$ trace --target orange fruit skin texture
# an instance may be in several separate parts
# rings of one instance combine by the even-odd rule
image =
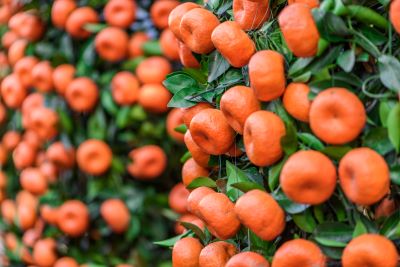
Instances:
[[[322,252],[319,247],[312,242],[304,239],[295,239],[286,242],[277,250],[273,258],[272,267],[296,267],[300,266],[305,267],[327,267],[326,258]]]
[[[389,17],[391,22],[396,32],[400,34],[400,0],[395,0],[390,3]]]
[[[182,143],[184,140],[184,134],[176,131],[175,128],[183,124],[183,114],[182,110],[178,108],[174,108],[168,113],[166,121],[166,126],[168,135],[173,139],[178,142]]]
[[[269,241],[275,239],[278,235],[282,233],[285,227],[285,213],[276,201],[267,193],[260,190],[251,190],[239,198],[235,205],[235,212],[241,223],[247,227],[263,240],[267,240]],[[254,212],[254,207],[258,207],[257,212]]]
[[[7,131],[3,136],[1,142],[7,151],[12,151],[18,145],[21,140],[21,135],[19,132],[15,131]]]
[[[92,34],[83,28],[85,24],[94,23],[98,23],[99,19],[97,12],[93,9],[89,7],[82,7],[75,9],[69,16],[66,23],[66,31],[74,38],[81,39],[85,39],[87,38]]]
[[[89,139],[80,144],[77,150],[76,156],[78,165],[81,170],[89,174],[98,175],[102,174],[108,170],[111,164],[112,158],[112,153],[111,149],[107,144],[102,141],[93,139]]]
[[[73,65],[67,64],[62,64],[55,68],[52,75],[53,83],[55,89],[60,95],[64,95],[67,88],[69,84],[73,81],[75,73],[75,68]]]
[[[278,22],[287,45],[296,57],[311,57],[316,55],[318,48],[318,44],[320,36],[309,6],[302,3],[295,3],[285,7],[278,16]]]
[[[159,146],[153,145],[149,145],[134,149],[129,153],[129,158],[133,161],[127,168],[129,173],[135,178],[141,180],[151,180],[156,178],[162,174],[165,169],[167,165],[167,157],[165,153]]]
[[[41,173],[39,169],[35,168],[26,168],[21,172],[20,177],[20,181],[22,188],[33,194],[38,195],[42,195],[46,192],[48,187],[47,182],[45,176]]]
[[[15,149],[12,155],[15,167],[19,170],[20,170],[33,165],[36,157],[37,152],[35,148],[31,146],[26,142],[22,142],[18,144],[18,145]]]
[[[218,25],[213,31],[211,37],[212,42],[216,48],[229,63],[231,65],[238,68],[247,65],[251,57],[255,52],[255,46],[253,41],[249,37],[240,27],[238,23],[234,21],[227,21]]]
[[[176,242],[173,248],[172,253],[172,263],[174,267],[199,267],[199,257],[200,253],[203,248],[203,246],[198,239],[190,237],[185,237]]]
[[[140,84],[136,76],[131,73],[127,71],[123,71],[116,74],[113,78],[111,82],[111,88],[112,96],[115,102],[120,105],[130,105],[135,103],[138,101]]]
[[[189,196],[190,193],[182,183],[177,183],[171,190],[169,194],[168,200],[170,208],[174,211],[180,214],[186,213],[187,211],[187,200]]]
[[[234,19],[240,26],[244,30],[252,30],[260,28],[264,22],[268,20],[270,16],[269,1],[263,1],[241,0],[233,0],[233,11]]]
[[[389,199],[389,197],[386,197],[375,209],[375,218],[378,219],[384,217],[388,217],[393,214],[396,210],[397,206],[393,199]]]
[[[42,267],[52,267],[57,260],[56,249],[56,243],[53,239],[49,238],[45,238],[47,239],[42,239],[36,242],[33,248],[33,259],[35,263],[36,264]]]
[[[205,223],[212,234],[223,241],[232,237],[236,234],[240,227],[240,223],[234,211],[235,206],[225,194],[221,193],[211,193],[213,194],[208,194],[201,199],[198,205],[199,216]]]
[[[251,88],[254,90],[257,97],[260,101],[270,101],[279,97],[284,93],[286,83],[285,74],[284,63],[284,59],[282,55],[277,52],[270,50],[264,50],[258,52],[251,57],[249,64],[249,75]]]
[[[198,61],[194,56],[192,53],[192,52],[189,47],[188,47],[183,43],[179,41],[178,42],[179,48],[178,52],[179,56],[179,59],[182,65],[189,68],[198,68],[200,67],[200,63]]]
[[[65,98],[68,104],[74,111],[79,112],[87,112],[92,110],[96,104],[99,96],[98,88],[94,81],[86,77],[80,77],[73,80],[68,86],[65,93]]]
[[[58,167],[66,169],[70,168],[74,165],[75,159],[75,153],[74,148],[70,147],[67,147],[60,141],[52,143],[47,149],[46,152],[46,159],[56,164]]]
[[[52,91],[53,87],[52,78],[53,69],[49,61],[41,61],[34,66],[31,72],[33,86],[40,92],[48,92]]]
[[[314,134],[328,144],[340,145],[354,140],[362,131],[366,122],[366,112],[363,104],[357,96],[344,88],[330,88],[320,92],[313,101],[311,105],[309,117],[310,119],[310,126]]]
[[[127,28],[135,21],[136,17],[136,9],[137,9],[135,1],[127,0],[112,0],[108,2],[104,8],[104,17],[107,23],[112,26],[123,28]]]
[[[280,183],[283,191],[293,202],[314,205],[323,203],[331,197],[335,189],[337,176],[335,167],[331,160],[326,156],[318,151],[309,150],[307,151],[299,151],[291,155],[283,167],[280,176]]]
[[[57,126],[58,122],[58,114],[53,110],[49,108],[43,107],[38,107],[31,112],[30,118],[30,122],[27,128],[33,131],[43,140],[49,140],[53,138],[58,132]]]
[[[79,267],[79,265],[73,258],[67,257],[62,257],[55,262],[54,267]]]
[[[162,57],[157,56],[153,56],[144,60],[140,63],[136,69],[136,73],[138,78],[141,82],[145,84],[154,83],[161,84],[165,79],[166,75],[172,72],[172,68],[170,62],[166,59]]]
[[[279,160],[283,154],[283,150],[279,140],[286,134],[285,126],[280,117],[271,112],[262,110],[255,112],[248,117],[245,123],[243,139],[247,155],[250,161],[257,166],[270,166]]]
[[[168,22],[169,28],[180,41],[181,39],[180,29],[180,25],[183,15],[186,13],[190,10],[196,8],[201,8],[199,5],[191,2],[187,2],[179,5],[173,9],[170,13],[168,18]]]
[[[346,247],[343,252],[342,259],[342,263],[343,267],[358,267],[362,266],[385,267],[394,267],[398,266],[397,264],[399,255],[398,254],[395,245],[388,239],[382,236],[375,234],[364,234],[357,237],[350,242]]]
[[[207,177],[209,174],[209,170],[203,167],[196,163],[196,162],[193,158],[189,158],[184,164],[182,168],[182,180],[184,185],[187,186],[195,179],[199,177]]]
[[[128,50],[129,58],[132,58],[143,55],[142,45],[147,41],[149,40],[149,38],[147,34],[143,32],[135,32],[131,37],[128,44]]]
[[[226,153],[230,148],[234,141],[235,133],[233,129],[231,128],[221,110],[213,109],[204,109],[195,115],[191,120],[189,129],[192,137],[195,143],[203,150],[207,153],[213,155],[220,155]]]
[[[19,39],[19,38],[16,33],[15,33],[11,31],[8,31],[4,33],[1,39],[1,42],[3,46],[5,49],[9,49],[12,44]]]
[[[231,258],[230,259],[225,266],[226,267],[270,267],[270,265],[268,261],[261,255],[257,253],[249,251],[245,252],[242,252],[235,255]]]
[[[64,202],[62,206],[58,208],[57,215],[57,224],[61,231],[68,235],[72,237],[77,237],[82,235],[87,229],[89,225],[89,213],[88,209],[85,204],[80,201],[76,200],[69,200]]]
[[[119,199],[109,199],[102,203],[100,209],[100,213],[102,217],[106,222],[108,226],[112,229],[113,232],[117,233],[121,233],[125,232],[128,228],[130,223],[131,216],[129,211],[125,203]]]
[[[168,19],[170,14],[173,9],[177,7],[180,3],[178,1],[174,0],[164,0],[160,1],[157,1],[153,3],[150,9],[150,16],[155,26],[160,29],[164,29],[168,27]]]
[[[283,98],[283,103],[284,107],[289,114],[296,119],[305,122],[309,122],[309,114],[311,105],[311,101],[307,98],[310,91],[308,85],[301,83],[290,83],[287,87],[284,93]]]
[[[183,120],[188,129],[190,126],[191,121],[195,115],[204,109],[210,108],[214,108],[213,107],[211,104],[203,102],[199,103],[197,103],[197,104],[191,107],[187,108],[182,108],[183,114]]]
[[[19,225],[22,230],[25,231],[28,229],[33,227],[35,223],[37,218],[36,213],[36,207],[33,206],[28,203],[22,203],[18,205],[17,210],[17,216]]]
[[[226,263],[231,257],[237,253],[236,247],[232,244],[227,242],[222,241],[218,241],[209,244],[201,250],[199,258],[199,267],[224,267]]]
[[[16,62],[20,59],[24,57],[25,53],[25,50],[28,44],[28,42],[24,39],[18,39],[9,47],[8,52],[8,61],[11,66],[14,66]]]
[[[34,66],[39,62],[37,58],[32,56],[28,56],[19,60],[16,63],[14,67],[13,72],[17,74],[20,79],[21,83],[25,86],[28,87],[32,86],[33,81],[31,73]]]
[[[146,84],[142,86],[139,90],[139,96],[138,101],[141,106],[147,111],[153,113],[159,114],[164,113],[168,111],[168,103],[171,99],[172,95],[163,85],[154,83],[155,84]]]
[[[174,61],[179,60],[179,46],[177,38],[175,36],[171,30],[167,28],[161,34],[160,39],[160,43],[161,49],[164,55],[165,56],[169,59]]]
[[[288,0],[288,4],[291,5],[297,3],[305,4],[306,5],[310,8],[312,9],[318,7],[319,7],[320,3],[319,4],[319,0]]]
[[[205,168],[208,167],[208,163],[210,158],[210,155],[203,151],[194,141],[191,135],[190,130],[187,130],[184,136],[184,141],[186,146],[190,153],[191,153],[192,157],[197,164]]]
[[[1,214],[6,223],[11,224],[13,223],[17,212],[17,209],[14,201],[7,199],[1,203]]]
[[[340,184],[347,198],[354,203],[361,205],[370,205],[375,203],[382,199],[389,191],[390,185],[390,175],[389,168],[384,158],[372,149],[364,147],[351,150],[339,161],[339,176]]]
[[[119,61],[125,58],[127,54],[128,50],[129,37],[127,33],[123,30],[117,27],[107,27],[99,32],[96,36],[95,41],[95,48],[100,57],[108,61],[113,62]]]
[[[192,213],[198,216],[200,215],[199,208],[199,204],[200,202],[206,195],[215,193],[215,191],[210,188],[206,187],[198,187],[191,192],[187,199],[187,210]]]
[[[53,4],[51,10],[51,19],[54,26],[61,29],[64,29],[68,18],[71,13],[75,10],[77,6],[75,1],[71,0],[55,0]]]
[[[57,224],[58,210],[57,208],[54,208],[48,205],[42,205],[40,208],[40,214],[43,220],[47,223],[52,225],[56,225]]]
[[[214,50],[214,46],[211,37],[213,30],[219,25],[219,21],[217,17],[211,12],[205,9],[201,8],[194,8],[184,14],[181,20],[180,27],[180,39],[194,52],[200,54],[206,54]]]
[[[15,74],[11,74],[4,78],[4,79],[1,84],[1,95],[5,105],[10,108],[14,109],[19,108],[22,104],[27,94],[27,89],[22,83],[19,77]]]
[[[256,111],[260,110],[260,104],[251,88],[244,86],[234,86],[225,92],[222,96],[220,103],[220,108],[224,115],[228,123],[234,130],[240,134],[243,134],[244,125],[246,120],[250,115]]]

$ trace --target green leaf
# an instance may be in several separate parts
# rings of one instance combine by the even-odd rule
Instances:
[[[373,128],[368,131],[362,138],[363,142],[363,146],[369,147],[377,151],[379,154],[384,155],[393,150],[394,148],[390,141],[388,137],[388,132],[386,128],[380,127],[376,127],[378,128]]]
[[[182,234],[165,240],[153,242],[154,244],[166,247],[172,247],[176,242],[185,237],[189,235],[190,233],[190,231],[188,231]]]
[[[175,128],[174,127],[174,131],[184,134],[185,134],[187,130],[188,130],[186,125],[184,124],[182,124],[180,125]]]
[[[238,168],[230,162],[226,160],[226,170],[228,179],[226,187],[226,191],[228,196],[232,199],[235,200],[240,197],[243,193],[239,190],[233,187],[232,185],[237,183],[244,182],[249,182],[249,178],[247,176],[245,172]]]
[[[387,123],[389,139],[398,153],[400,150],[400,104],[398,103],[389,113]]]
[[[116,121],[116,123],[117,127],[121,129],[126,127],[128,125],[130,117],[130,108],[129,106],[125,106],[120,108],[117,114]]]
[[[351,147],[347,146],[328,146],[321,150],[322,153],[335,160],[339,160],[352,149]]]
[[[172,97],[168,104],[168,107],[183,108],[187,108],[196,105],[196,102],[186,100],[187,96],[193,94],[197,92],[196,89],[192,88],[185,88],[180,91]]]
[[[299,73],[303,73],[303,71],[313,60],[313,58],[298,58],[290,67],[288,72],[288,76],[291,78],[298,76]]]
[[[266,190],[263,187],[256,183],[248,181],[245,182],[240,182],[232,184],[230,185],[233,187],[238,189],[243,192],[247,192],[256,189],[264,191]]]
[[[207,187],[213,188],[217,188],[217,185],[215,181],[208,177],[199,177],[195,179],[186,187],[189,189],[193,189],[204,186]]]
[[[310,233],[312,233],[316,227],[317,225],[315,220],[313,217],[311,211],[310,213],[310,209],[306,209],[304,212],[296,214],[293,214],[292,217],[295,223],[299,228],[305,232]]]
[[[301,141],[304,145],[308,147],[319,151],[325,148],[325,147],[321,141],[316,137],[312,134],[308,133],[298,133],[297,136]]]
[[[162,56],[163,54],[159,41],[151,40],[153,41],[148,41],[142,45],[142,49],[145,55],[154,56]]]
[[[194,234],[198,237],[204,242],[206,240],[206,236],[202,230],[196,225],[188,222],[180,221],[179,222],[180,224],[187,229],[193,231]]]
[[[209,71],[208,82],[210,83],[214,81],[227,71],[230,67],[230,65],[222,55],[216,50],[210,54],[209,59]]]
[[[285,136],[281,138],[281,144],[284,151],[286,155],[290,155],[297,151],[298,142],[297,139],[297,134],[296,129],[292,123],[286,123],[286,134]]]
[[[136,216],[131,216],[130,226],[129,227],[126,236],[127,240],[130,241],[134,240],[140,233],[141,228],[141,224],[139,218]]]
[[[337,64],[346,72],[350,72],[353,68],[355,64],[355,53],[353,49],[351,49],[344,52],[339,56],[337,60]]]
[[[104,29],[108,27],[108,25],[104,24],[88,23],[84,25],[83,28],[88,31],[92,33],[97,33]]]
[[[177,93],[181,90],[186,88],[190,88],[195,87],[193,88],[198,88],[198,85],[197,81],[187,74],[182,72],[177,72],[167,75],[166,79],[163,83],[163,84],[172,94],[176,94]]]
[[[293,202],[281,191],[277,191],[279,192],[275,192],[272,194],[274,198],[285,211],[290,214],[297,214],[302,212],[308,208],[310,206],[308,205],[302,204],[298,204],[294,202]]]
[[[354,231],[352,237],[353,238],[355,238],[363,234],[368,233],[368,231],[366,227],[361,220],[357,220],[356,227],[355,225]]]
[[[316,227],[312,235],[316,238],[321,238],[324,240],[328,240],[345,243],[349,242],[352,238],[353,230],[353,228],[347,224],[338,222],[326,222],[321,224]]]
[[[314,239],[320,244],[325,246],[332,247],[342,247],[342,248],[346,247],[347,243],[342,242],[325,238],[321,237],[315,237]]]
[[[378,58],[378,64],[380,79],[384,86],[391,90],[395,92],[400,92],[400,63],[398,59],[393,56],[387,55],[383,55]]]
[[[336,61],[336,60],[340,55],[342,50],[342,46],[336,46],[332,48],[319,58],[315,59],[305,70],[310,71],[314,74],[319,72],[327,66],[331,64]]]
[[[320,9],[313,9],[312,14],[317,25],[320,34],[322,38],[330,42],[337,42],[345,40],[344,37],[349,36],[350,32],[346,25],[346,24],[342,18],[330,12],[325,11]]]
[[[186,162],[186,161],[192,157],[191,153],[188,151],[180,158],[180,161],[182,164]]]
[[[392,182],[397,185],[400,185],[400,165],[395,165],[390,168],[390,177]]]
[[[379,115],[382,125],[382,126],[387,127],[388,116],[390,112],[396,104],[398,102],[392,101],[381,100],[379,106]]]
[[[107,112],[113,115],[116,115],[118,111],[118,107],[115,103],[109,90],[102,90],[101,95],[101,103]]]
[[[400,238],[400,212],[396,212],[393,214],[385,220],[380,231],[380,233],[390,239],[396,239]]]
[[[279,179],[280,173],[283,167],[283,166],[287,159],[287,157],[286,157],[278,163],[270,168],[269,167],[268,174],[268,184],[271,191],[274,191],[277,187],[279,184]]]

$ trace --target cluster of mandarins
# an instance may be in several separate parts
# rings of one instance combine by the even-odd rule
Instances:
[[[216,49],[232,67],[240,68],[248,65],[250,87],[236,86],[227,89],[217,103],[202,102],[181,110],[184,124],[188,127],[183,139],[192,157],[182,167],[182,182],[170,192],[170,205],[172,209],[183,215],[179,221],[192,223],[204,231],[205,227],[218,241],[204,244],[194,237],[184,237],[174,244],[172,254],[173,267],[215,266],[240,267],[270,266],[269,261],[259,254],[251,251],[238,251],[236,246],[227,240],[234,238],[243,225],[264,241],[276,241],[285,229],[286,219],[285,212],[271,194],[262,190],[254,189],[239,197],[235,204],[225,193],[203,186],[190,191],[185,188],[198,178],[211,176],[215,169],[209,166],[210,157],[224,155],[235,157],[245,154],[250,163],[258,167],[269,167],[281,160],[284,154],[281,142],[287,131],[284,121],[279,115],[261,108],[262,103],[281,98],[285,109],[296,120],[308,124],[313,134],[328,145],[344,145],[357,139],[366,126],[367,116],[364,105],[357,95],[344,88],[329,88],[319,93],[313,100],[309,99],[310,88],[307,84],[293,82],[286,86],[285,59],[280,53],[272,50],[256,51],[256,46],[246,31],[259,29],[269,18],[269,1],[233,0],[233,21],[220,22],[219,18],[209,9],[194,3],[184,3],[175,8],[169,16],[169,27],[179,41],[179,46],[186,52],[181,54],[182,65],[194,68],[200,66],[193,53],[205,55]],[[360,206],[370,206],[384,199],[376,216],[392,214],[397,209],[393,201],[385,198],[390,191],[390,177],[389,166],[383,157],[375,151],[365,146],[351,149],[335,166],[332,159],[319,151],[309,150],[298,151],[288,157],[280,173],[280,188],[290,200],[298,204],[318,205],[327,201],[339,185],[348,201]],[[318,0],[289,1],[277,18],[280,29],[287,46],[296,57],[316,57],[320,37],[311,9],[320,5]],[[344,250],[342,260],[343,267],[368,266],[398,266],[398,253],[395,244],[385,237],[377,234],[364,234],[353,239]],[[299,238],[282,243],[272,258],[272,267],[309,266],[327,266],[328,259],[317,245],[309,240]],[[390,16],[395,29],[400,33],[400,0],[391,4]],[[237,149],[235,140],[239,135],[243,135],[244,151]],[[186,229],[177,225],[176,233],[183,233]]]
[[[5,172],[0,172],[1,216],[5,223],[11,227],[16,226],[24,233],[21,243],[11,231],[5,234],[5,247],[23,260],[26,264],[44,267],[49,266],[79,266],[75,259],[64,257],[59,260],[55,239],[41,237],[45,225],[55,226],[69,237],[80,237],[86,233],[90,225],[90,213],[86,204],[79,200],[68,200],[58,207],[40,204],[40,197],[45,195],[51,185],[56,183],[60,174],[76,167],[83,173],[89,176],[101,176],[109,170],[113,159],[113,150],[105,141],[93,139],[85,140],[77,148],[59,141],[59,116],[56,111],[46,106],[46,95],[55,94],[65,100],[72,112],[78,114],[92,112],[98,104],[100,89],[94,80],[88,77],[77,77],[75,65],[69,64],[55,66],[34,56],[26,56],[26,51],[30,43],[40,40],[46,30],[46,22],[42,19],[39,11],[33,10],[24,11],[20,1],[3,0],[0,9],[0,24],[8,26],[8,30],[2,37],[2,45],[5,50],[0,55],[1,67],[2,71],[12,70],[1,82],[0,122],[4,125],[8,122],[10,110],[21,112],[23,132],[8,130],[2,137],[0,147],[0,163],[3,168],[10,164],[17,169],[20,177],[7,177]],[[163,53],[166,57],[156,56],[144,58],[136,68],[136,75],[128,71],[118,72],[113,78],[110,86],[114,102],[120,106],[131,106],[138,103],[148,113],[163,114],[169,111],[167,104],[172,96],[161,83],[172,70],[171,60],[179,60],[179,47],[172,33],[167,29],[169,12],[178,5],[178,0],[156,1],[151,7],[150,16],[155,26],[162,32],[160,42]],[[126,30],[136,20],[136,2],[129,0],[112,0],[107,2],[103,11],[106,27],[95,35],[95,50],[102,59],[109,62],[115,62],[138,57],[143,55],[142,45],[151,39],[145,32],[136,32],[130,38]],[[77,2],[72,0],[57,0],[52,4],[51,21],[54,27],[64,30],[74,39],[85,40],[94,34],[86,29],[88,25],[100,23],[100,13],[89,6],[79,6]],[[151,180],[161,176],[167,165],[167,157],[162,148],[156,145],[147,145],[132,150],[127,157],[132,161],[126,168],[128,173],[133,177],[140,180]],[[124,233],[130,225],[130,213],[125,203],[119,199],[110,199],[103,202],[100,211],[102,217],[114,233]],[[171,137],[179,141],[183,139],[183,135],[175,132],[174,128],[180,125],[180,110],[173,110],[168,114],[167,125]],[[22,190],[15,196],[5,196],[5,190],[8,179],[18,179]]]

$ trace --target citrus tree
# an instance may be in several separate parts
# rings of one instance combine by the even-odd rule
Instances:
[[[180,223],[187,230],[176,237],[155,243],[172,248],[172,260],[174,266],[311,266],[397,266],[400,235],[399,189],[400,113],[399,94],[400,86],[399,37],[400,1],[295,0],[291,1],[209,0],[203,5],[184,3],[173,10],[169,17],[169,27],[179,41],[182,52],[181,61],[185,68],[167,76],[164,84],[173,95],[169,107],[182,108],[184,124],[181,129],[186,129],[184,141],[188,149],[182,171],[182,182],[190,192],[182,200],[193,217]]]
[[[1,54],[1,102],[0,109],[1,131],[0,159],[1,165],[1,227],[5,248],[4,264],[12,266],[76,266],[81,265],[91,266],[157,266],[169,261],[169,252],[151,242],[171,235],[172,218],[177,216],[168,209],[167,192],[179,177],[179,161],[183,134],[173,130],[180,125],[181,113],[166,106],[172,95],[161,85],[166,75],[177,66],[178,44],[167,27],[168,13],[180,3],[170,0],[157,2],[121,0],[103,1],[86,1],[58,0],[54,1],[2,1],[0,8]]]

